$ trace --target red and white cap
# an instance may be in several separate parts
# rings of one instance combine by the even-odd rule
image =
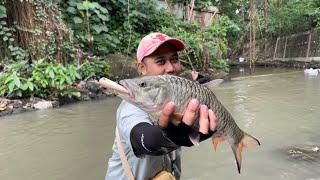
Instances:
[[[166,43],[168,43],[172,45],[179,51],[183,50],[185,47],[184,42],[178,39],[173,38],[162,33],[158,32],[156,33],[151,33],[146,36],[141,40],[137,50],[137,62],[140,63],[141,63],[144,57],[148,56],[154,52],[159,47],[163,44]]]

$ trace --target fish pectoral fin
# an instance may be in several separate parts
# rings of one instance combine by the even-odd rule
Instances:
[[[214,151],[216,152],[217,148],[217,145],[224,141],[226,139],[223,137],[213,137],[212,140],[212,146]]]
[[[232,149],[233,150],[236,161],[237,167],[239,174],[240,174],[242,162],[242,152],[244,148],[252,148],[260,145],[260,142],[255,138],[247,134],[245,134],[238,144],[235,144],[231,145]]]
[[[182,121],[183,115],[184,114],[178,113],[173,113],[171,117],[172,118],[179,121]]]

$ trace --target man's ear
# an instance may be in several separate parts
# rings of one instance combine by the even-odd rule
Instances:
[[[143,75],[147,74],[146,73],[146,65],[142,62],[139,63],[138,61],[137,64],[138,72]]]

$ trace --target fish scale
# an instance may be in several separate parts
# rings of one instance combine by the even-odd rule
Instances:
[[[172,85],[173,91],[175,95],[173,100],[180,108],[184,109],[187,103],[180,103],[183,102],[189,102],[192,98],[196,98],[200,97],[199,100],[201,104],[207,105],[210,109],[214,110],[217,117],[217,133],[213,136],[218,136],[224,133],[227,128],[226,126],[233,127],[231,128],[239,129],[235,123],[233,118],[230,114],[219,101],[216,97],[212,91],[207,88],[189,80],[175,76],[169,76],[163,75],[163,80],[167,81]],[[233,130],[234,135],[241,133],[242,132]],[[196,121],[196,126],[198,125],[198,121]],[[182,84],[187,86],[184,87],[183,88]],[[199,111],[197,116],[199,118]],[[224,122],[229,122],[228,124]],[[228,121],[225,120],[228,119]]]

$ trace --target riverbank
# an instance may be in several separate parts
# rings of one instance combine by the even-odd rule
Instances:
[[[0,98],[0,117],[4,116],[11,115],[43,109],[56,108],[60,107],[67,104],[75,103],[89,100],[93,100],[102,99],[108,97],[113,97],[116,95],[100,88],[96,81],[82,81],[73,88],[81,94],[79,97],[60,97],[49,100],[43,99],[36,97],[32,97],[17,99]]]
[[[273,67],[288,68],[292,68],[303,69],[312,68],[316,69],[320,68],[320,61],[315,61],[313,60],[309,61],[305,61],[299,60],[301,61],[295,60],[285,60],[287,61],[281,60],[259,60],[255,62],[254,65],[258,67]],[[238,62],[234,61],[230,63],[231,68],[232,67],[244,67],[249,66],[249,62],[245,61],[246,62]]]

